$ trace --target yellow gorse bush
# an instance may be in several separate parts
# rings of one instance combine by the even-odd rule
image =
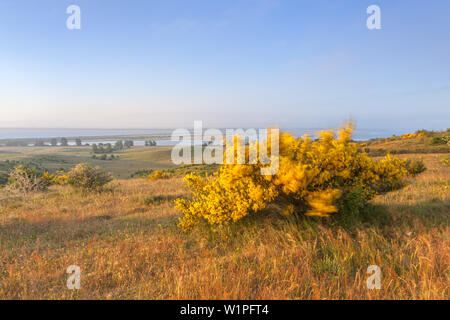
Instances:
[[[402,178],[407,174],[407,162],[389,155],[378,161],[371,158],[359,149],[357,144],[350,140],[354,127],[350,124],[340,130],[337,137],[332,131],[321,131],[318,140],[313,141],[307,136],[297,138],[288,133],[281,133],[279,139],[279,171],[273,175],[261,175],[260,169],[264,166],[258,158],[257,164],[223,164],[217,172],[211,176],[202,177],[194,173],[186,175],[184,179],[186,185],[192,192],[192,200],[176,199],[176,207],[184,213],[180,221],[181,228],[187,229],[202,221],[215,225],[238,220],[251,213],[259,212],[272,203],[284,204],[283,214],[291,214],[295,212],[301,212],[311,216],[328,216],[338,211],[340,204],[347,194],[360,189],[364,201],[368,201],[378,193],[385,192],[399,186]],[[255,142],[257,147],[270,147],[271,141],[267,143]],[[225,153],[234,152],[236,148],[234,144],[227,148]],[[247,161],[252,143],[245,148]]]
[[[406,140],[421,138],[425,136],[424,132],[418,132],[414,133],[402,134],[399,136],[394,136],[385,138],[381,138],[377,139],[374,141],[369,141],[365,143],[361,144],[361,146],[365,146],[380,143],[384,143],[393,141]]]
[[[152,181],[153,181],[161,179],[166,179],[170,177],[171,176],[163,171],[159,170],[155,170],[155,171],[148,175],[148,179]]]
[[[67,184],[68,178],[68,176],[66,172],[62,170],[59,170],[55,172],[57,173],[50,174],[48,171],[44,172],[43,177],[49,184],[56,184],[63,185]]]

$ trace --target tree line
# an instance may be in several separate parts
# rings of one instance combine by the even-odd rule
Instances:
[[[134,140],[124,140],[126,141],[119,140],[114,144],[114,148],[111,144],[107,144],[99,143],[98,145],[94,143],[92,146],[94,153],[109,153],[115,150],[120,150],[134,146]],[[59,142],[57,138],[51,138],[49,142],[42,139],[38,139],[34,141],[33,146],[39,147],[48,146],[69,146],[68,139],[66,138],[59,138]],[[10,140],[5,143],[6,146],[28,146],[29,142],[17,140],[17,141]],[[145,146],[156,146],[157,144],[155,140],[146,140],[144,142]],[[83,146],[82,140],[79,138],[75,138],[75,146]],[[84,146],[89,146],[89,144],[84,144]]]
[[[115,151],[119,151],[124,149],[125,148],[129,148],[133,146],[134,146],[134,144],[133,140],[124,140],[126,141],[118,140],[120,141],[116,141],[115,145],[113,147],[111,143],[104,144],[102,143],[92,145],[92,152],[95,154],[107,154],[112,153]]]

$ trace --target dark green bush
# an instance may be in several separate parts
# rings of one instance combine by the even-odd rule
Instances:
[[[67,183],[73,187],[85,191],[98,191],[102,190],[104,186],[114,179],[110,173],[105,171],[99,167],[93,167],[89,165],[84,163],[80,163],[67,173]]]
[[[358,214],[365,208],[367,201],[367,197],[364,192],[363,188],[355,188],[346,193],[340,200],[339,207],[339,212],[343,215],[350,216]]]
[[[0,172],[0,185],[6,185],[8,183],[9,175],[8,173],[4,172]]]
[[[446,144],[447,142],[445,138],[446,137],[441,137],[435,136],[430,139],[430,144],[433,145],[439,145]]]

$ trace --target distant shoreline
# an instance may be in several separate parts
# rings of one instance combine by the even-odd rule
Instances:
[[[0,146],[10,141],[28,143],[32,143],[37,140],[41,140],[47,142],[54,138],[58,139],[65,138],[71,141],[78,139],[85,141],[119,140],[146,140],[150,139],[155,140],[169,140],[174,129],[83,129],[37,128],[0,128]],[[396,129],[356,129],[354,135],[354,139],[361,141],[376,138],[384,138],[405,133],[410,133],[406,130]],[[305,134],[308,134],[313,137],[322,129],[316,128],[282,128],[282,131],[290,132],[299,137]],[[187,130],[192,131],[192,129]]]
[[[90,144],[95,143],[105,143],[105,141],[109,141],[130,140],[136,141],[155,140],[169,140],[171,136],[167,135],[123,135],[121,136],[82,136],[66,137],[62,136],[54,137],[48,137],[26,138],[18,138],[0,139],[0,146],[5,146],[6,143],[12,142],[28,144],[32,144],[37,141],[41,141],[45,143],[50,143],[52,139],[57,139],[58,143],[61,138],[67,139],[69,143],[73,143],[76,139],[80,139],[83,144],[88,143]]]

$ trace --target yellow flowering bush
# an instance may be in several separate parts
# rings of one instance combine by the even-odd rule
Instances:
[[[424,136],[424,133],[423,132],[420,132],[416,133],[402,134],[400,137],[400,139],[405,140],[409,139],[420,138]]]
[[[379,143],[383,143],[402,140],[407,140],[425,137],[425,133],[420,131],[419,131],[415,133],[402,134],[399,136],[393,135],[395,136],[384,138],[379,138],[375,140],[366,142],[361,144],[361,146],[365,146]]]
[[[68,184],[69,177],[67,173],[66,172],[58,171],[58,173],[53,180],[55,184],[64,185]]]
[[[51,174],[47,171],[46,170],[43,174],[43,179],[45,180],[50,184],[52,184],[53,183],[56,176],[55,174]]]
[[[353,129],[352,125],[348,125],[340,130],[337,137],[332,131],[322,131],[317,140],[313,141],[307,136],[297,138],[288,133],[281,133],[279,139],[279,169],[274,175],[261,175],[260,169],[264,166],[258,158],[257,164],[223,164],[217,172],[211,176],[202,177],[194,173],[186,175],[184,179],[186,185],[192,192],[192,200],[176,199],[176,207],[184,213],[180,221],[181,228],[187,229],[202,221],[215,225],[238,220],[251,213],[259,212],[271,203],[284,206],[283,214],[291,214],[299,212],[312,216],[326,216],[338,212],[341,206],[345,205],[347,196],[357,194],[365,203],[377,194],[400,187],[402,178],[407,174],[407,162],[389,155],[378,161],[371,158],[359,149],[357,144],[351,141]],[[226,149],[225,153],[233,152],[237,149],[233,145]],[[257,148],[266,146],[257,142]],[[248,158],[249,145],[246,149],[246,158]],[[269,141],[266,150],[271,150]]]
[[[158,180],[161,179],[166,179],[170,177],[171,176],[163,171],[157,170],[156,170],[147,176],[152,181]]]
[[[48,183],[49,185],[52,184],[66,185],[68,182],[68,177],[69,179],[67,172],[63,170],[59,170],[54,173],[50,174],[48,171],[44,172],[43,177]]]

